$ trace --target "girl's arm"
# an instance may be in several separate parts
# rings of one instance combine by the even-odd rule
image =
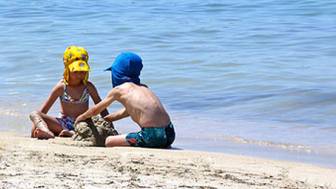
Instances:
[[[62,95],[63,91],[63,84],[59,82],[52,90],[48,98],[47,99],[43,104],[40,109],[40,113],[41,112],[45,114],[47,114],[47,113],[50,109],[58,97]]]
[[[129,116],[128,111],[127,113],[126,108],[122,108],[122,109],[116,112],[112,113],[109,115],[104,117],[104,119],[111,122],[114,121],[119,120],[128,116]]]
[[[95,86],[90,82],[88,82],[88,87],[89,93],[94,103],[97,104],[102,101],[101,100],[101,99]],[[105,109],[100,113],[102,117],[104,117],[108,115],[109,113],[107,109]]]

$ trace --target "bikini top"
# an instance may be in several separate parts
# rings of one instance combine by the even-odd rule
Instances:
[[[75,104],[86,103],[89,101],[89,92],[87,86],[83,91],[83,92],[81,96],[78,100],[73,98],[74,97],[72,97],[67,93],[67,89],[66,86],[68,85],[64,85],[64,92],[62,96],[60,96],[60,100],[63,102]]]

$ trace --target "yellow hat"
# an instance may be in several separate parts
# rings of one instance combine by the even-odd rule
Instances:
[[[87,62],[80,60],[79,61],[75,61],[68,66],[70,72],[81,71],[83,71],[88,72],[90,69],[89,64],[88,66]]]
[[[87,83],[89,75],[88,70],[89,72],[90,68],[88,64],[88,60],[89,58],[88,53],[83,47],[75,46],[69,46],[65,51],[63,57],[64,66],[65,66],[63,75],[65,84],[68,84],[70,71],[71,72],[79,71],[83,71],[87,72],[87,73],[83,82],[85,84]]]

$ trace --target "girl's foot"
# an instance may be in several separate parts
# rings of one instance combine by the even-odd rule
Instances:
[[[46,123],[42,118],[40,115],[40,113],[36,111],[35,111],[30,114],[30,118],[35,126],[36,129],[33,132],[33,136],[34,136],[39,139],[47,139],[56,137],[54,135],[49,129]]]
[[[59,137],[71,137],[76,133],[74,131],[64,130],[63,129],[59,135]]]
[[[36,128],[33,133],[34,137],[40,139],[47,139],[54,138],[54,134],[49,131],[50,132],[47,132],[41,129],[37,128]]]

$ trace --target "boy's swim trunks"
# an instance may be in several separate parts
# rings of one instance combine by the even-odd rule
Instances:
[[[59,119],[58,117],[56,118],[63,129],[68,130],[74,130],[74,121],[76,121],[72,118],[68,116],[62,115]]]
[[[142,128],[141,131],[134,133],[129,133],[126,137],[127,142],[132,146],[141,147],[163,148],[165,148],[169,147],[172,144],[175,139],[175,133],[174,128],[172,123],[168,123],[170,124],[166,127],[158,127],[146,128]]]

